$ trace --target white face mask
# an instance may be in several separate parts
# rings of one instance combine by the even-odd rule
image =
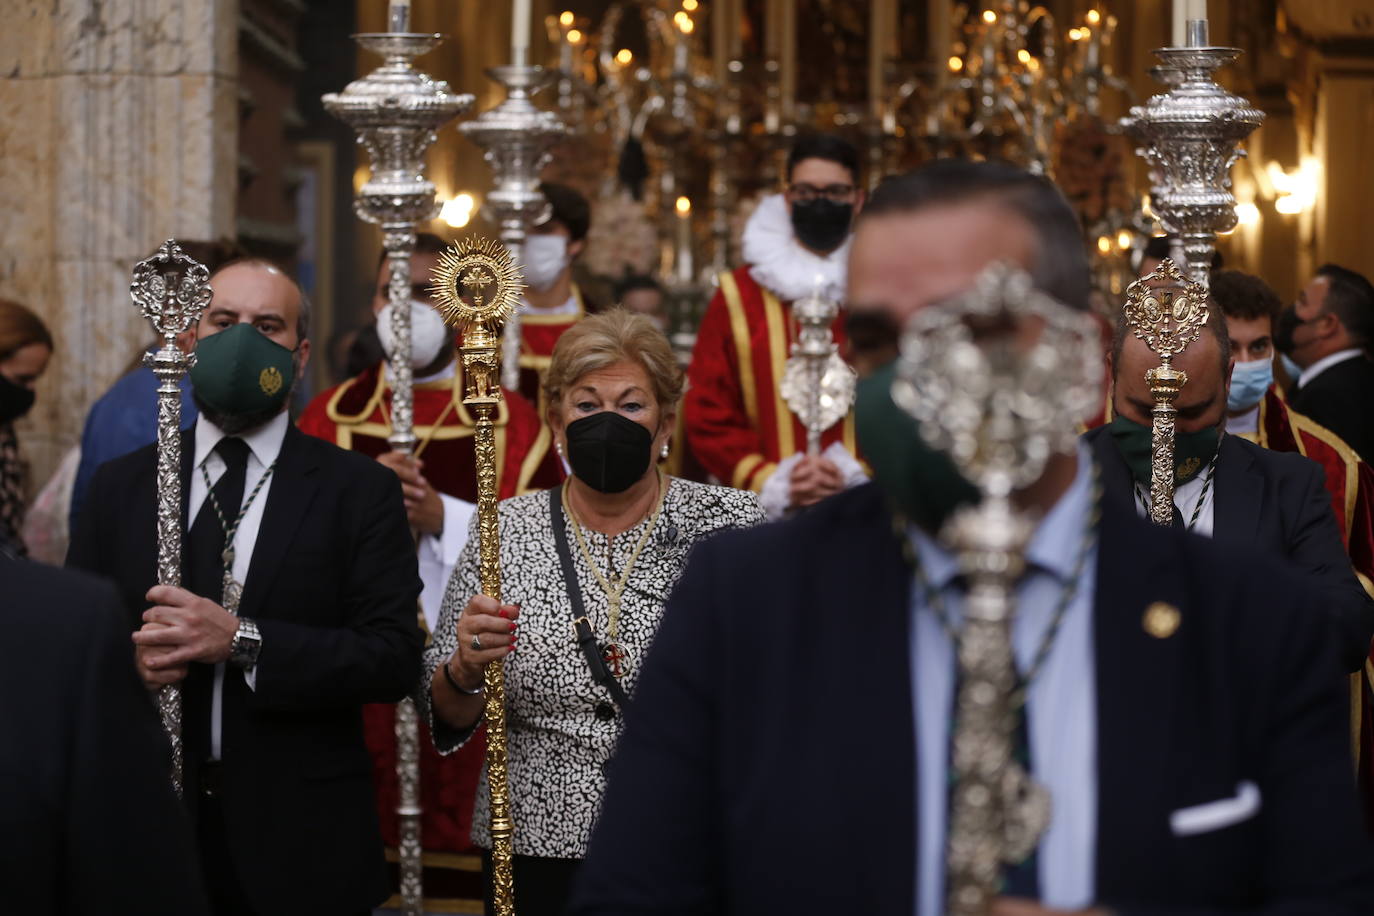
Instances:
[[[537,291],[546,291],[552,287],[569,264],[567,249],[569,240],[561,234],[530,234],[525,241],[523,255],[523,267],[524,279],[528,286]]]
[[[445,344],[451,340],[451,332],[436,309],[422,302],[410,300],[411,326],[411,362],[414,369],[423,369],[433,364],[438,357]],[[376,326],[378,337],[384,351],[390,359],[395,350],[391,326],[392,305],[388,303],[377,315]]]

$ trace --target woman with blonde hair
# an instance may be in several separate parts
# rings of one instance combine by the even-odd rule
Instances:
[[[683,374],[665,337],[647,318],[618,308],[583,320],[564,333],[554,349],[544,384],[550,426],[558,449],[573,473],[560,487],[507,500],[499,505],[503,602],[480,595],[476,526],[450,580],[419,692],[439,752],[448,754],[474,736],[483,710],[482,671],[491,660],[505,663],[510,783],[515,832],[514,884],[521,916],[561,913],[606,786],[603,770],[620,732],[622,707],[692,546],[718,530],[761,523],[764,515],[754,493],[669,478],[655,466],[667,453],[683,389]],[[474,843],[488,845],[489,803],[485,780],[480,784],[473,825]]]
[[[16,302],[0,299],[0,551],[23,556],[26,552],[21,536],[24,508],[24,471],[13,423],[29,411],[34,403],[36,382],[45,370],[53,350],[53,340],[46,326],[34,312]]]

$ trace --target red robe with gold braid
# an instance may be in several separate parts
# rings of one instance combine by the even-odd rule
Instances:
[[[486,749],[483,732],[450,757],[437,755],[425,724],[421,723],[420,758],[425,895],[433,908],[446,901],[480,901],[483,896],[480,859],[470,842],[472,808]],[[414,386],[414,419],[418,455],[424,462],[423,474],[438,491],[468,502],[476,502],[476,477],[473,444],[473,419],[462,403],[463,377],[460,363],[454,378]],[[390,391],[381,364],[319,395],[310,402],[298,423],[303,432],[374,457],[390,450]],[[525,398],[507,390],[495,421],[498,496],[504,498],[559,484],[563,469],[550,445],[550,433]],[[365,737],[374,762],[374,785],[388,861],[397,862],[398,821],[395,811],[398,799],[393,704],[372,704],[364,707]]]
[[[1367,592],[1374,596],[1374,471],[1337,435],[1291,408],[1271,384],[1259,406],[1258,429],[1254,440],[1261,446],[1280,451],[1297,452],[1319,463],[1323,467],[1334,513],[1356,573]],[[1352,676],[1352,733],[1357,770],[1365,804],[1367,825],[1374,831],[1374,652],[1361,673]]]
[[[542,384],[551,362],[551,355],[555,345],[563,333],[586,316],[585,302],[578,286],[573,284],[572,293],[577,303],[576,312],[541,315],[522,311],[519,316],[522,341],[519,363],[520,369],[518,390],[536,409],[541,422],[546,422],[546,412]]]
[[[791,305],[756,283],[747,266],[719,276],[720,287],[702,319],[688,374],[688,389],[684,401],[686,435],[693,455],[707,471],[724,484],[758,492],[780,461],[806,448],[806,430],[780,396],[779,385],[797,330],[791,315]],[[858,456],[852,410],[843,420],[822,434],[821,447],[840,441],[851,454]],[[843,315],[838,315],[831,329],[837,344],[844,345]]]

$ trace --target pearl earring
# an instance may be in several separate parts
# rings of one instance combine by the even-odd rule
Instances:
[[[557,453],[561,458],[564,454],[564,451],[562,443],[555,441],[555,448]]]
[[[670,452],[670,442],[666,439],[660,451],[660,455],[662,459],[668,459]]]

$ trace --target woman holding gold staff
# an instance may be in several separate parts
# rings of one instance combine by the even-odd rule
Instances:
[[[451,752],[474,736],[483,711],[482,672],[487,662],[505,660],[510,786],[514,831],[514,895],[520,916],[561,913],[575,871],[585,851],[605,786],[604,770],[622,725],[619,707],[631,690],[669,595],[694,544],[720,529],[758,524],[764,516],[754,493],[669,478],[658,470],[655,460],[667,454],[684,380],[667,340],[645,317],[617,310],[583,320],[559,338],[545,382],[549,425],[573,476],[560,487],[507,500],[499,505],[503,603],[480,594],[476,527],[450,580],[422,680],[420,701],[440,753]],[[489,798],[483,781],[476,804],[474,843],[488,846]]]

